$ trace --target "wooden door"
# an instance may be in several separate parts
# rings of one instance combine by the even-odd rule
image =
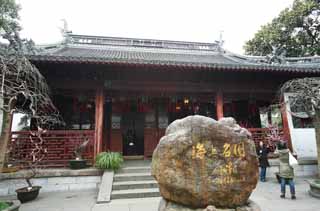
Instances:
[[[154,150],[158,143],[157,134],[157,129],[155,128],[145,128],[144,131],[144,155],[145,157],[149,157],[152,156]]]
[[[122,141],[122,136],[121,129],[112,129],[111,132],[110,146],[110,150],[114,152],[118,152],[122,153],[123,146]]]

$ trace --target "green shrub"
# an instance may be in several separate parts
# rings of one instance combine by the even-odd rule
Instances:
[[[121,154],[117,152],[101,152],[103,153],[99,153],[96,158],[96,167],[100,169],[110,169],[115,170],[119,169],[121,165],[123,162],[123,158]]]
[[[9,207],[9,206],[10,205],[5,202],[1,202],[0,200],[0,211],[1,211]]]

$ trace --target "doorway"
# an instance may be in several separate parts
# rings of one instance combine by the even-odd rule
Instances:
[[[131,112],[133,113],[127,113],[123,115],[121,122],[122,133],[123,147],[123,155],[127,156],[142,155],[144,154],[144,114],[142,113],[137,113]]]

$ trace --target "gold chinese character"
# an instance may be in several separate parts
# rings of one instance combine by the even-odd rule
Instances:
[[[225,157],[230,157],[231,155],[231,148],[230,144],[226,143],[225,143],[223,147],[224,148],[223,155]]]
[[[197,145],[192,147],[192,159],[199,158],[199,159],[203,159],[205,155],[206,151],[206,149],[205,149],[203,144],[198,143]]]
[[[226,176],[222,178],[222,185],[228,185],[234,183],[234,182],[233,178],[229,176]]]
[[[220,169],[220,175],[226,175],[227,173],[227,172],[226,168],[225,168],[221,166]]]
[[[238,157],[238,145],[236,144],[232,146],[233,150],[231,151],[233,151],[233,155],[236,157]]]
[[[228,164],[219,167],[219,171],[220,175],[229,175],[233,174],[234,170],[232,162],[228,162]]]
[[[242,143],[234,145],[233,150],[234,156],[239,157],[245,157],[245,153],[244,144],[242,141]]]
[[[217,154],[217,149],[213,147],[211,151],[211,155],[214,156],[218,155]]]
[[[238,147],[238,151],[239,157],[245,157],[245,147],[244,142],[243,142],[239,144]]]
[[[225,167],[227,174],[231,175],[233,172],[233,165],[230,161]]]

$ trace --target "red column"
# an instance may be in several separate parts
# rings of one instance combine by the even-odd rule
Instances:
[[[217,117],[218,121],[219,119],[223,118],[224,114],[223,116],[223,95],[221,91],[218,91],[216,94],[216,109]]]
[[[286,102],[285,104],[284,99],[282,99],[281,108],[281,112],[283,127],[283,136],[286,141],[287,141],[288,145],[288,147],[290,150],[291,151],[293,150],[291,138],[290,133],[288,121],[287,116]]]
[[[103,126],[104,108],[104,94],[103,90],[98,90],[96,91],[95,106],[95,130],[94,149],[94,158],[98,153],[102,151],[103,132]]]

